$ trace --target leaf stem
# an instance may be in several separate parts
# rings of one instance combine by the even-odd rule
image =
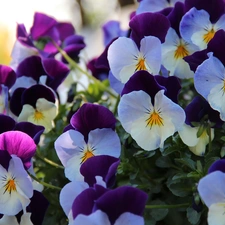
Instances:
[[[28,171],[29,176],[36,181],[44,186],[48,188],[55,189],[60,191],[61,189],[61,188],[47,183],[43,181],[41,181],[36,177],[30,173]]]
[[[145,208],[148,209],[165,209],[178,208],[182,208],[190,206],[190,204],[188,203],[182,203],[184,204],[169,205],[146,205]]]

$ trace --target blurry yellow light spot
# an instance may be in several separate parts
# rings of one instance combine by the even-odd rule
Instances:
[[[138,64],[137,62],[135,71],[143,70],[147,70],[147,69],[145,65],[145,59],[142,57],[138,59]]]
[[[145,121],[147,122],[147,127],[148,125],[151,129],[154,125],[159,126],[163,126],[163,120],[161,116],[160,117],[160,112],[156,112],[155,109],[152,113],[151,111],[149,118]]]
[[[203,40],[207,43],[214,37],[215,33],[214,29],[212,28],[211,30],[206,33],[203,37]]]
[[[189,55],[189,53],[185,45],[183,44],[179,44],[181,45],[177,46],[177,48],[174,54],[174,58],[177,59],[184,58],[184,57]]]
[[[34,117],[35,122],[36,121],[42,120],[46,117],[44,117],[43,113],[37,110],[35,110]]]

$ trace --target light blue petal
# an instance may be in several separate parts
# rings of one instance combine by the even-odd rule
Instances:
[[[197,91],[200,94],[207,100],[209,94],[211,90],[212,89],[216,86],[222,83],[223,83],[224,77],[224,67],[222,63],[215,57],[211,55],[210,55],[209,59],[205,60],[197,69],[194,76],[194,84]]]
[[[225,203],[225,174],[220,171],[216,171],[207,175],[201,179],[200,179],[197,189],[198,187],[198,191],[201,197],[207,206],[208,207],[210,207],[210,205],[218,203],[223,202]]]

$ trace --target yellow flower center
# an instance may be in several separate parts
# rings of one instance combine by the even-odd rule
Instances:
[[[5,187],[5,193],[6,191],[9,192],[11,194],[12,191],[16,191],[16,185],[14,179],[9,179],[11,180],[8,180],[4,187]]]
[[[183,45],[182,43],[178,46],[177,47],[177,48],[174,54],[174,58],[177,59],[184,58],[184,57],[189,55],[189,53],[184,43]]]
[[[147,127],[148,125],[151,129],[152,127],[152,126],[156,125],[159,126],[163,126],[163,120],[161,116],[160,117],[160,112],[156,112],[155,109],[152,113],[151,111],[149,118],[145,121],[147,122]]]
[[[141,57],[138,59],[138,64],[137,62],[135,71],[143,70],[147,70],[147,69],[145,65],[145,58]]]
[[[207,43],[214,37],[215,33],[215,32],[213,28],[209,31],[204,35],[203,34],[203,39],[205,42],[206,43]]]
[[[85,149],[87,150],[84,150],[83,155],[81,158],[81,164],[87,160],[88,159],[96,155],[93,154],[93,150],[89,149]]]
[[[45,119],[44,118],[44,117],[43,113],[37,110],[35,110],[34,117],[35,122],[36,121]]]

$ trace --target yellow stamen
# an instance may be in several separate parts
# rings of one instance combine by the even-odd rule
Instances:
[[[213,28],[204,35],[203,36],[203,40],[207,43],[214,37],[215,33],[214,29]]]
[[[160,112],[156,112],[155,110],[151,113],[150,114],[150,115],[148,119],[146,120],[147,124],[148,127],[149,125],[151,129],[152,127],[152,126],[156,125],[159,126],[163,126],[163,120],[161,116],[160,117]]]
[[[147,70],[147,69],[145,65],[145,59],[142,57],[138,59],[138,64],[137,62],[135,71],[143,70]]]
[[[34,117],[35,122],[36,121],[45,119],[44,118],[44,117],[43,113],[37,110],[35,110]]]
[[[189,54],[188,50],[187,50],[185,45],[181,43],[178,47],[177,45],[177,48],[174,54],[174,58],[176,59],[183,58],[186,56],[190,55]]]
[[[84,150],[83,155],[81,158],[81,164],[87,160],[88,159],[94,156],[93,151],[93,150],[86,149],[88,150]]]
[[[6,191],[9,192],[11,194],[12,191],[16,191],[16,185],[14,179],[10,179],[10,181],[9,179],[5,185],[5,193]]]

